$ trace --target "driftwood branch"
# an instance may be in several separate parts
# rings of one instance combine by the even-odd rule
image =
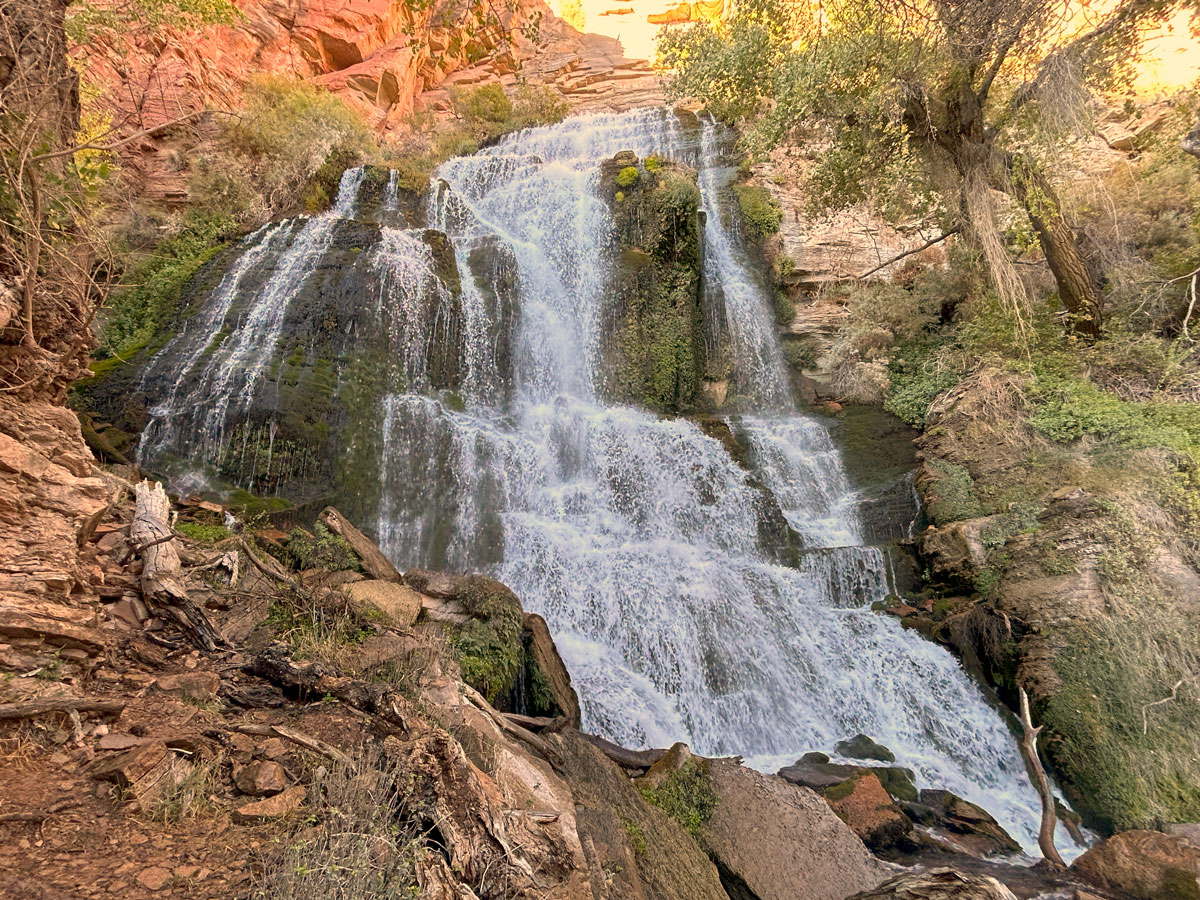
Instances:
[[[560,760],[559,756],[551,746],[544,739],[525,728],[511,721],[492,707],[490,703],[475,689],[464,683],[460,686],[467,699],[497,725],[503,732],[526,743],[557,767]]]
[[[402,576],[392,563],[385,557],[376,544],[350,523],[334,507],[328,507],[319,515],[319,521],[344,539],[359,557],[363,567],[373,578],[396,582],[402,582]]]
[[[1047,776],[1037,751],[1037,738],[1043,726],[1034,726],[1032,721],[1029,698],[1024,688],[1019,688],[1020,717],[1023,728],[1023,734],[1020,746],[1027,768],[1041,799],[1042,812],[1038,839],[1039,847],[1045,859],[1053,864],[1065,868],[1066,866],[1055,845],[1054,836],[1056,825],[1055,799]]]
[[[127,706],[124,700],[69,699],[49,699],[0,704],[0,720],[12,720],[30,718],[54,712],[68,713],[72,711],[79,713],[92,713],[102,715],[117,715]]]
[[[243,537],[239,539],[240,547],[246,554],[251,563],[264,574],[273,579],[289,585],[299,593],[303,593],[301,586],[292,576],[270,557],[263,558],[256,553],[248,540]]]
[[[204,613],[191,600],[184,586],[181,560],[173,543],[174,533],[168,524],[170,504],[166,493],[161,484],[144,480],[135,487],[135,512],[128,539],[143,558],[142,591],[144,600],[166,611],[196,647],[210,652],[226,643],[217,633]]]
[[[955,227],[917,247],[904,252],[857,276],[859,280],[863,279],[909,256],[923,251],[939,243],[960,232],[961,227]]]
[[[233,726],[232,730],[239,733],[258,736],[275,736],[291,742],[353,768],[353,761],[347,754],[327,743],[315,737],[283,725],[239,725]]]

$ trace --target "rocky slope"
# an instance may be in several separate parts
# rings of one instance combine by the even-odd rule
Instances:
[[[383,0],[236,0],[236,21],[188,33],[166,28],[131,42],[113,37],[91,41],[81,49],[89,80],[119,133],[138,133],[204,110],[237,112],[245,85],[255,77],[275,75],[308,81],[348,100],[381,132],[404,131],[413,112],[449,110],[449,88],[496,82],[512,87],[521,78],[555,87],[577,110],[625,109],[661,98],[658,77],[645,61],[625,58],[618,41],[598,35],[583,35],[553,15],[541,0],[496,5],[470,0],[444,0],[419,6]],[[179,203],[188,198],[188,147],[196,140],[190,129],[167,129],[144,135],[120,150],[134,194],[152,202]]]

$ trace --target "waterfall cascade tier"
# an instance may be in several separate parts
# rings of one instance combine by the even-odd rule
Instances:
[[[1036,845],[1038,806],[1011,733],[952,655],[869,609],[889,591],[887,554],[865,542],[852,489],[826,426],[793,407],[768,301],[739,239],[721,128],[660,109],[582,118],[510,136],[490,149],[443,164],[430,187],[428,221],[449,240],[455,272],[449,287],[430,232],[379,224],[380,236],[354,264],[371,273],[359,302],[367,317],[344,333],[379,332],[388,350],[379,405],[368,412],[372,433],[354,446],[376,470],[376,528],[381,544],[398,565],[490,571],[547,619],[579,690],[586,728],[628,746],[664,746],[681,739],[702,755],[740,754],[768,771],[862,731],[891,748],[923,785],[947,788],[986,808],[1029,849]],[[598,377],[615,249],[610,204],[597,191],[600,163],[624,150],[694,167],[704,216],[704,303],[717,310],[731,350],[740,403],[728,426],[745,453],[741,460],[693,422],[607,402]],[[169,387],[158,399],[141,450],[144,461],[169,453],[207,464],[270,380],[270,350],[306,267],[315,266],[336,223],[353,217],[358,175],[351,172],[334,211],[303,221],[270,226],[249,239],[191,327],[152,364]],[[784,559],[763,537],[766,506],[781,514],[797,551]],[[271,271],[248,297],[240,280],[265,265]],[[395,205],[395,180],[386,180],[384,205]]]

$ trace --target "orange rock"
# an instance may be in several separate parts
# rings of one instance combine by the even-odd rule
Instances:
[[[306,789],[300,785],[288,789],[274,796],[247,804],[235,810],[232,816],[233,820],[240,824],[253,824],[284,816],[300,808],[304,803],[306,796]]]
[[[875,850],[892,846],[912,830],[912,823],[892,800],[875,774],[868,772],[863,772],[848,780],[825,791],[824,796],[830,806],[868,846]]]

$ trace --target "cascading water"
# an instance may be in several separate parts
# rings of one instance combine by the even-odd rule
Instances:
[[[587,727],[625,745],[659,745],[683,739],[701,754],[739,753],[768,770],[862,730],[886,744],[926,784],[946,787],[984,806],[1029,847],[1034,846],[1037,802],[1009,731],[950,654],[869,610],[888,591],[884,553],[862,544],[851,491],[826,428],[793,409],[765,296],[729,222],[727,188],[733,173],[720,159],[722,133],[711,123],[690,131],[668,112],[586,117],[513,136],[478,155],[445,163],[431,206],[433,224],[449,234],[460,254],[483,241],[500,241],[516,261],[520,303],[513,399],[504,406],[469,396],[467,412],[449,413],[416,396],[391,398],[392,443],[382,465],[411,480],[413,459],[429,459],[431,435],[441,435],[441,464],[452,470],[451,533],[465,537],[496,518],[503,540],[493,571],[549,622],[578,687]],[[750,449],[754,466],[807,548],[797,567],[777,565],[762,552],[756,536],[757,492],[724,447],[689,422],[603,404],[595,387],[601,313],[613,251],[611,217],[597,190],[599,163],[625,149],[696,165],[705,219],[705,283],[719,292],[746,409],[733,425]],[[398,503],[384,511],[380,524],[389,552],[401,562],[418,563],[413,524],[429,525],[429,516],[410,517],[409,528],[395,528]],[[481,561],[461,536],[446,556],[464,570]],[[425,424],[414,430],[413,406],[425,409]]]
[[[380,411],[378,536],[396,563],[491,571],[548,621],[580,695],[586,728],[631,747],[685,741],[701,754],[738,754],[769,771],[861,731],[889,746],[923,785],[948,788],[986,808],[1028,848],[1035,847],[1038,805],[1009,731],[950,654],[869,608],[888,592],[888,563],[881,549],[865,545],[852,491],[827,428],[793,408],[765,295],[743,253],[728,207],[732,170],[722,162],[723,132],[712,124],[686,124],[665,110],[584,117],[514,135],[478,154],[444,163],[429,190],[429,224],[449,236],[458,262],[462,398],[449,403],[427,374],[431,333],[446,325],[429,299],[434,263],[417,233],[383,227],[382,238],[364,257],[399,374]],[[599,388],[605,301],[616,252],[611,210],[597,192],[600,162],[626,149],[695,166],[705,218],[704,302],[727,336],[739,389],[731,429],[748,453],[742,465],[694,423],[606,403]],[[356,175],[348,173],[336,210],[298,225],[276,225],[248,239],[242,256],[214,292],[210,313],[171,357],[176,387],[158,406],[141,449],[144,457],[181,447],[180,430],[193,428],[207,441],[220,441],[229,415],[253,390],[278,320],[301,275],[297,246],[310,256],[327,223],[350,214]],[[784,565],[762,546],[758,529],[765,485],[803,547],[794,565]],[[210,353],[242,278],[266,255],[275,271],[244,312],[239,328]],[[385,188],[385,205],[395,207],[395,180]]]

